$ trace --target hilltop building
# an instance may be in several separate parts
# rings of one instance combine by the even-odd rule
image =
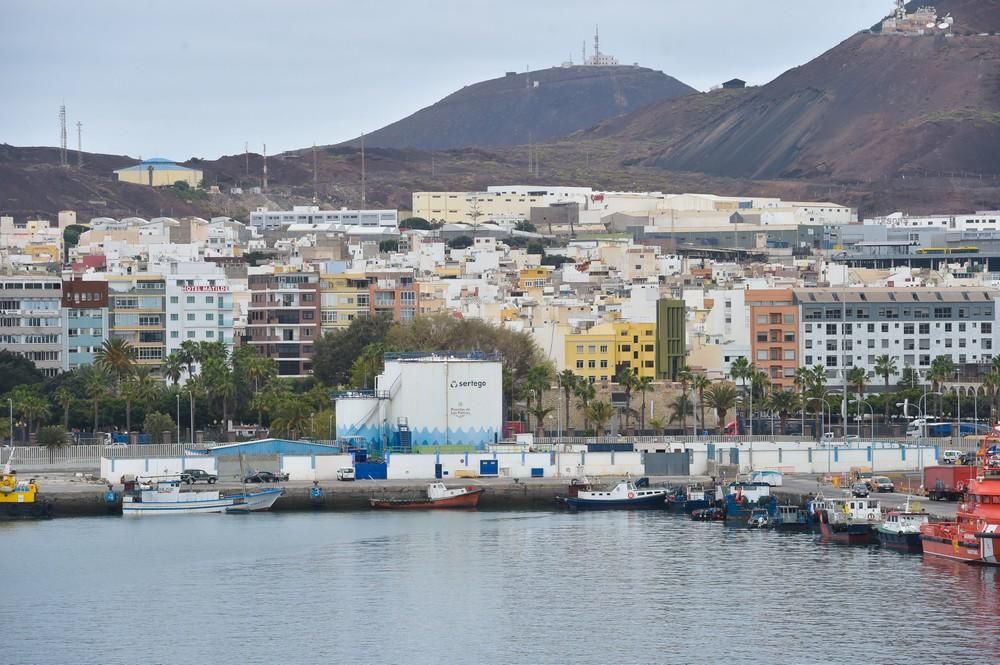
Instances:
[[[166,186],[171,186],[180,181],[186,182],[190,187],[199,187],[203,179],[203,172],[198,169],[194,169],[182,166],[171,160],[162,158],[150,158],[138,164],[113,171],[119,181],[155,187]]]
[[[322,210],[317,206],[295,206],[289,211],[272,211],[262,207],[250,213],[250,226],[260,231],[267,230],[278,230],[295,225],[330,225],[334,227],[326,230],[334,230],[352,228],[389,229],[398,229],[398,212],[394,210],[349,210],[345,208],[338,210]]]

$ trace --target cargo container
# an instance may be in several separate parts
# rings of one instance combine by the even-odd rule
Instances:
[[[924,469],[923,484],[930,500],[946,500],[957,501],[963,499],[970,480],[976,477],[976,466],[948,465],[946,466],[931,466]]]

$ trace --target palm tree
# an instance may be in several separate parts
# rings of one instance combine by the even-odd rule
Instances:
[[[943,383],[950,380],[955,374],[955,363],[950,355],[939,355],[933,359],[927,373],[927,377],[932,383],[932,390],[940,393]],[[940,413],[942,409],[942,396],[938,394],[938,412]]]
[[[636,385],[637,376],[634,370],[629,366],[621,365],[616,373],[614,380],[624,392],[625,400],[624,415],[625,413],[625,429],[627,432],[629,425],[629,418],[632,412],[631,406],[632,392]]]
[[[99,427],[99,403],[107,395],[111,378],[108,372],[101,366],[95,364],[81,366],[77,371],[82,383],[85,395],[92,401],[94,412],[94,430],[95,437]]]
[[[570,408],[572,395],[580,379],[571,369],[566,369],[558,374],[557,378],[560,387],[563,391],[565,414],[565,425],[568,432],[574,431],[570,426]]]
[[[149,368],[140,367],[127,377],[125,381],[121,386],[120,392],[126,403],[126,433],[131,432],[131,410],[134,402],[139,402],[148,410],[149,403],[156,398],[159,386],[153,377]]]
[[[123,378],[128,375],[134,365],[136,354],[135,349],[126,340],[119,338],[113,338],[105,341],[95,355],[95,363],[112,373],[116,379],[116,389],[120,390]]]
[[[584,419],[584,430],[588,430],[590,425],[589,408],[591,401],[596,398],[596,390],[593,384],[589,380],[583,379],[578,382],[574,390],[574,394],[578,400],[576,407],[583,415]]]
[[[768,397],[766,403],[767,408],[777,413],[779,417],[782,434],[787,434],[787,421],[792,412],[798,410],[800,401],[799,395],[792,391],[780,390],[774,390]]]
[[[534,407],[530,409],[529,413],[535,420],[536,436],[540,437],[544,436],[544,420],[554,409],[550,407],[544,407],[541,403],[537,403]]]
[[[242,365],[244,373],[247,379],[253,383],[253,394],[255,399],[259,394],[261,385],[272,379],[276,374],[276,370],[273,359],[264,357],[255,352],[245,360]],[[258,411],[258,425],[262,424],[262,420],[260,411]],[[252,349],[254,347],[243,347]]]
[[[185,368],[186,364],[183,359],[181,353],[177,351],[173,351],[165,358],[160,370],[162,375],[171,381],[174,386],[177,386]]]
[[[738,397],[735,385],[729,382],[721,382],[710,385],[705,391],[704,396],[705,403],[711,408],[715,410],[718,425],[719,433],[723,435],[726,424],[726,417],[729,410],[734,408],[738,402]]]
[[[670,422],[680,421],[681,430],[684,430],[686,426],[686,416],[694,414],[693,405],[687,394],[681,392],[669,405],[671,411]]]
[[[25,386],[19,386],[11,392],[14,409],[18,411],[27,425],[27,431],[29,436],[35,428],[36,422],[46,420],[51,416],[48,401],[41,395],[32,389]]]
[[[700,374],[695,374],[691,379],[692,387],[698,396],[698,405],[700,413],[700,419],[702,431],[706,430],[704,394],[706,389],[711,385],[711,381],[704,375]]]
[[[71,446],[70,436],[66,429],[59,426],[47,426],[39,429],[36,438],[36,443],[48,449],[50,463],[52,460],[52,454],[54,450]]]
[[[876,357],[874,371],[876,375],[882,377],[884,381],[884,385],[887,391],[889,387],[889,378],[897,373],[897,366],[895,358],[886,354]]]
[[[745,356],[740,356],[732,360],[729,373],[733,381],[739,381],[742,389],[745,393],[747,380],[751,379],[757,369],[753,365]],[[752,395],[749,402],[752,404]]]
[[[62,423],[63,429],[68,430],[69,428],[68,422],[69,422],[70,409],[76,398],[74,393],[68,386],[64,385],[57,389],[54,395],[55,402],[63,409],[63,418]]]
[[[199,353],[198,343],[193,340],[186,340],[181,343],[178,352],[179,357],[186,366],[188,379],[193,376],[193,365],[197,360]]]
[[[646,393],[651,392],[654,388],[653,379],[650,377],[637,377],[635,381],[635,389],[641,394],[640,426],[640,430],[645,430],[646,397]]]
[[[614,416],[614,408],[609,403],[602,401],[593,401],[588,405],[587,412],[587,419],[594,424],[599,436],[603,436],[605,432],[605,428],[608,422]]]
[[[651,418],[649,422],[650,427],[652,427],[657,436],[662,435],[665,428],[665,422],[660,418]]]
[[[276,417],[272,421],[271,426],[272,430],[285,436],[295,439],[309,427],[310,416],[312,412],[308,404],[299,399],[291,398],[281,403],[277,411]]]
[[[991,409],[991,413],[990,417],[992,422],[995,417],[996,403],[997,397],[1000,392],[1000,371],[993,369],[983,378],[983,387],[989,398],[989,402]]]

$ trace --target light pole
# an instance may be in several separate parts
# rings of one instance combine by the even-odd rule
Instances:
[[[918,437],[918,443],[917,441],[918,451],[919,466],[921,477],[923,470],[922,461],[923,449],[926,442],[922,440],[926,432],[927,420],[925,412],[923,412],[919,405],[917,405],[918,415],[923,420],[925,429],[921,432],[921,437]],[[908,418],[908,402],[896,403],[896,407],[904,407],[904,417]]]
[[[823,397],[813,397],[807,399],[807,403],[814,401],[817,401],[821,402],[821,430],[823,430],[822,424],[823,422],[823,412],[829,414],[832,409],[831,405],[827,399]],[[831,448],[833,447],[827,444],[828,456],[828,475],[832,473],[832,453]],[[821,442],[825,435],[825,431],[822,431]],[[824,409],[824,405],[831,408],[828,409]]]
[[[8,398],[9,405],[10,411],[9,419],[10,431],[10,443],[13,448],[14,442],[14,432],[13,423],[14,425],[13,416],[13,402],[12,398]]]
[[[943,396],[941,392],[937,391],[925,391],[924,393],[918,402],[918,409],[922,415],[924,419],[926,428],[927,415],[926,398],[930,395],[934,395]]]
[[[868,406],[872,417],[871,430],[871,434],[873,443],[875,438],[875,433],[874,410],[871,404],[866,401],[868,400],[860,399],[853,399],[849,401],[862,405]],[[859,424],[858,429],[858,435],[860,439],[861,433],[861,425]],[[859,423],[862,418],[859,416]]]
[[[961,386],[959,385],[960,377],[960,370],[956,367],[955,372],[956,383],[955,388],[957,403],[956,421],[957,429],[956,433],[960,442],[962,440],[961,429]]]
[[[180,407],[180,391],[178,391],[176,395],[176,441],[178,444],[181,443]]]
[[[193,446],[195,442],[194,424],[195,418],[195,403],[192,390],[188,390],[189,396],[189,403],[190,407],[189,411],[190,421],[190,429],[189,433],[191,446]]]

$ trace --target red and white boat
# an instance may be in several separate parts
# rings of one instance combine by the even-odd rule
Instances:
[[[959,504],[956,521],[922,525],[920,531],[924,555],[989,565],[1000,565],[1000,450],[994,447],[987,450],[980,450],[979,458],[981,465],[978,475],[968,483],[966,502]]]
[[[476,508],[480,498],[484,491],[483,487],[470,486],[450,489],[440,482],[435,482],[428,486],[426,498],[371,498],[370,503],[373,508],[382,509],[421,509],[454,508]]]

